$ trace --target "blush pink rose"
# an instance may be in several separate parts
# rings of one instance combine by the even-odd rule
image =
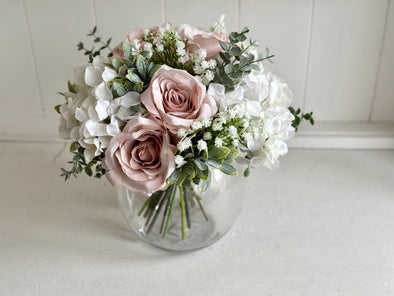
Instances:
[[[139,40],[140,43],[143,48],[144,45],[146,43],[141,40],[145,36],[144,31],[147,30],[155,36],[156,36],[158,30],[158,26],[154,26],[150,27],[138,27],[130,32],[125,40],[131,43],[135,39]],[[123,57],[124,56],[123,51],[123,42],[122,42],[116,46],[113,50],[112,53],[117,56]]]
[[[164,65],[153,76],[149,87],[141,94],[141,101],[149,112],[163,121],[164,126],[175,134],[179,128],[189,129],[193,122],[198,121],[212,117],[217,111],[217,107],[214,99],[206,94],[206,87],[198,80],[193,76],[184,70],[174,69]]]
[[[187,46],[187,50],[192,53],[196,50],[201,49],[205,49],[207,53],[206,60],[219,58],[219,52],[223,51],[220,45],[219,41],[228,42],[228,36],[224,34],[220,34],[215,32],[206,32],[195,28],[188,25],[183,25],[180,32],[180,36],[185,39],[192,37],[188,42]]]
[[[170,138],[167,132],[160,122],[152,118],[133,116],[128,122],[121,133],[111,139],[102,162],[106,171],[105,175],[113,186],[124,186],[128,189],[146,194],[150,194],[166,187],[166,178],[172,173],[175,168],[174,155],[176,151],[176,147],[170,143]]]

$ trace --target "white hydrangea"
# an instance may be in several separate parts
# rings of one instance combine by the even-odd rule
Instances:
[[[288,109],[292,101],[293,97],[288,85],[278,77],[270,72],[266,71],[260,62],[258,70],[254,70],[249,74],[244,77],[240,84],[235,90],[226,93],[223,85],[215,83],[210,84],[208,90],[208,95],[214,97],[218,105],[221,112],[226,111],[231,119],[237,116],[243,117],[246,131],[241,135],[245,145],[245,151],[251,159],[251,166],[255,166],[261,164],[271,169],[278,167],[279,163],[278,157],[287,153],[287,146],[285,141],[294,136],[294,129],[292,126],[293,116]],[[213,130],[219,130],[219,125],[215,126],[214,120]]]
[[[60,105],[59,110],[61,116],[59,130],[60,136],[78,143],[85,148],[84,155],[86,162],[90,162],[94,157],[100,155],[108,145],[111,138],[120,133],[120,129],[130,117],[135,113],[132,108],[140,103],[140,94],[133,92],[126,93],[124,96],[114,99],[108,83],[119,74],[112,69],[108,68],[105,64],[111,62],[105,57],[98,56],[94,58],[93,63],[74,69],[74,92],[65,92],[66,103]]]

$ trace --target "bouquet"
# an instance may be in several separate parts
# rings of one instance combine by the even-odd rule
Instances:
[[[81,41],[77,46],[90,59],[88,64],[75,68],[73,82],[68,82],[68,91],[61,93],[65,99],[64,103],[55,107],[60,116],[60,137],[71,140],[70,150],[73,154],[71,170],[61,169],[66,180],[82,172],[98,178],[105,175],[112,185],[119,186],[145,194],[147,199],[140,213],[149,219],[147,225],[154,223],[161,208],[166,208],[163,217],[161,231],[165,238],[173,206],[180,205],[182,214],[182,236],[185,237],[185,227],[191,227],[188,215],[190,204],[199,204],[202,211],[200,192],[204,192],[210,185],[212,170],[219,170],[225,174],[234,176],[238,174],[233,162],[240,161],[246,163],[246,169],[241,173],[247,178],[250,169],[261,165],[271,169],[278,168],[280,156],[289,152],[285,141],[292,137],[302,119],[313,122],[312,113],[304,113],[291,107],[292,94],[287,84],[276,75],[265,69],[263,61],[271,61],[272,56],[267,49],[263,55],[257,51],[257,43],[247,38],[248,28],[244,28],[241,32],[224,33],[223,18],[208,30],[202,30],[186,25],[175,27],[168,23],[160,27],[139,27],[130,32],[125,41],[114,48],[110,48],[111,38],[103,42],[95,27],[88,35],[93,37],[93,48],[87,49]],[[177,190],[179,201],[174,203]],[[106,49],[109,53],[103,54]]]

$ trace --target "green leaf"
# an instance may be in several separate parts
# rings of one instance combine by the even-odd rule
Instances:
[[[76,93],[76,90],[75,89],[76,85],[71,83],[72,82],[68,81],[68,88],[69,92],[74,93]]]
[[[240,55],[242,51],[240,47],[236,46],[232,47],[228,52],[231,56],[236,56]]]
[[[130,70],[126,76],[127,79],[134,83],[138,83],[142,82],[141,78],[136,74],[131,71]]]
[[[152,78],[155,73],[159,70],[162,65],[155,65],[151,63],[149,66],[150,70],[149,71],[149,78]]]
[[[114,90],[117,94],[120,97],[126,94],[129,91],[124,87],[125,86],[117,82],[114,82],[113,85]]]
[[[225,162],[231,162],[239,155],[240,151],[236,150],[238,149],[230,148],[230,152],[226,155],[225,160]]]
[[[226,174],[229,175],[236,176],[238,175],[237,171],[231,164],[225,163],[221,166],[221,171]]]
[[[117,58],[113,57],[110,59],[113,67],[116,71],[123,65],[122,61]]]
[[[224,66],[224,71],[226,74],[230,74],[234,72],[234,68],[233,64],[228,64]]]
[[[92,169],[88,166],[85,167],[85,172],[88,176],[92,176],[93,172],[92,174]]]
[[[207,171],[207,176],[206,180],[202,179],[200,179],[200,181],[198,185],[201,191],[201,192],[205,192],[209,187],[211,182],[211,173],[209,169]]]
[[[205,162],[201,161],[201,160],[197,158],[193,160],[194,163],[199,170],[203,171],[208,169],[208,167]]]
[[[132,53],[132,49],[131,44],[126,41],[124,41],[123,44],[123,49],[124,57],[130,60],[134,59],[133,58]]]
[[[148,76],[147,70],[149,65],[146,60],[142,55],[138,55],[136,60],[136,64],[137,70],[143,80],[146,80]]]
[[[62,105],[57,105],[53,108],[57,111],[56,112],[60,114],[60,106]]]
[[[207,160],[207,164],[208,164],[213,167],[220,170],[222,166],[222,164],[214,160],[209,159]]]
[[[82,50],[84,47],[83,43],[81,42],[80,41],[77,45],[77,49],[80,50]]]
[[[77,150],[77,143],[76,142],[72,142],[70,146],[69,151],[72,152],[76,150]]]
[[[244,171],[243,175],[244,173],[244,177],[248,177],[250,174],[250,169],[248,168]]]
[[[96,37],[93,42],[95,42],[96,43],[101,41],[101,38],[100,37]]]
[[[222,49],[226,51],[228,48],[228,44],[226,42],[220,41],[219,40],[220,45],[222,48]]]
[[[195,176],[196,174],[194,169],[193,166],[186,164],[188,165],[185,165],[182,169],[183,174],[185,175],[185,179],[188,180],[192,180]]]
[[[166,179],[166,183],[168,187],[169,186],[177,182],[179,178],[180,174],[180,169],[175,169],[177,170],[174,170],[170,176]]]
[[[224,147],[215,147],[209,150],[208,153],[208,157],[209,159],[218,160],[224,159],[231,151],[229,148],[222,146]]]
[[[231,61],[230,57],[227,53],[223,52],[219,52],[219,54],[222,60],[226,63],[231,63]]]

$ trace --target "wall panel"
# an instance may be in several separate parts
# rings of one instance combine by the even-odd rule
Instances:
[[[33,46],[38,72],[38,77],[46,112],[50,117],[53,113],[53,106],[58,103],[63,101],[61,97],[55,93],[66,89],[68,79],[72,79],[72,68],[88,59],[76,50],[76,44],[81,40],[85,39],[86,32],[92,28],[93,24],[90,1],[86,0],[72,0],[64,1],[42,0],[35,0],[33,1],[26,1],[26,6],[27,16],[30,27],[33,42]]]
[[[312,0],[300,0],[296,1],[288,0],[266,0],[262,1],[254,0],[243,0],[241,3],[241,25],[248,25],[251,30],[251,36],[258,41],[260,45],[260,49],[264,52],[265,47],[269,48],[271,53],[275,54],[273,60],[273,64],[266,63],[266,66],[271,69],[285,80],[293,91],[295,99],[293,105],[297,107],[301,107],[303,102],[305,78],[311,17]]]
[[[15,119],[16,116],[41,115],[41,105],[38,88],[36,81],[30,41],[28,33],[28,28],[25,19],[24,8],[22,0],[17,1],[13,0],[0,1],[0,65],[0,91],[1,95],[0,102],[0,115]]]
[[[162,1],[158,0],[131,1],[129,0],[94,0],[94,7],[96,16],[97,24],[100,34],[106,38],[112,37],[112,45],[115,46],[124,40],[130,31],[137,27],[141,26],[162,25]]]
[[[316,0],[311,44],[309,70],[307,80],[306,105],[307,109],[313,109],[318,119],[322,121],[368,121],[372,103],[378,65],[380,49],[386,14],[387,0],[378,0],[374,1],[366,0],[344,0]]]
[[[218,20],[222,14],[226,14],[225,22],[227,31],[230,32],[238,29],[238,0],[218,0],[214,1],[210,0],[191,0],[187,1],[171,0],[165,0],[165,11],[166,19],[174,25],[178,25],[186,23],[195,27],[208,28],[214,24],[216,20]]]
[[[389,121],[394,122],[394,4],[392,0],[389,7],[387,24],[381,58],[380,65],[380,70],[378,74],[375,98],[372,115],[372,121]]]

